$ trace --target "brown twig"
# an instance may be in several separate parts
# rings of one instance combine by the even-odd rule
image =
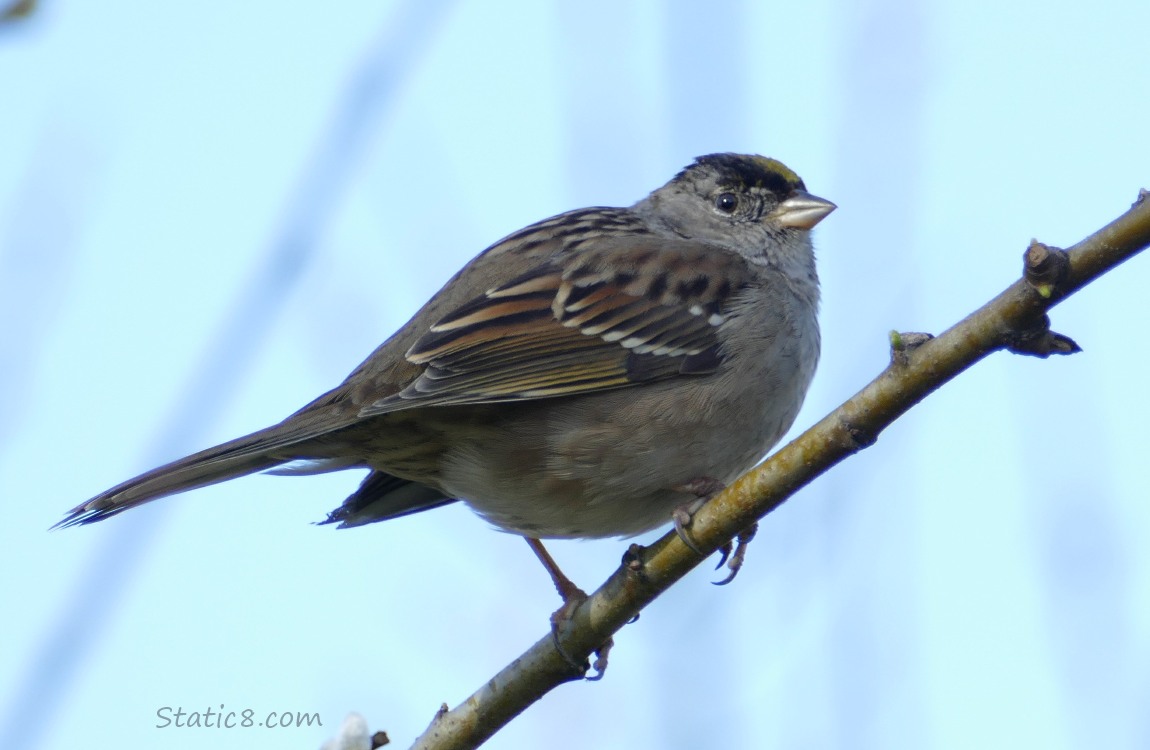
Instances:
[[[940,386],[992,352],[1002,349],[1042,357],[1079,351],[1073,340],[1049,330],[1048,309],[1150,245],[1150,195],[1143,189],[1130,211],[1065,252],[1033,241],[1024,255],[1024,277],[965,319],[934,339],[924,334],[891,334],[892,363],[874,380],[844,404],[706,504],[692,518],[691,535],[701,553],[708,554],[774,509],[812,480],[847,457],[873,444],[883,429]],[[550,632],[455,709],[439,711],[424,734],[412,746],[420,750],[474,748],[555,686],[584,677],[558,651]],[[576,610],[558,640],[566,653],[584,660],[644,607],[703,560],[672,531],[646,549],[633,544],[620,568]]]

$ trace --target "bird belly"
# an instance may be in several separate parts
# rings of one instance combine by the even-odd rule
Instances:
[[[506,531],[543,538],[627,537],[667,524],[674,509],[694,501],[695,496],[678,488],[703,478],[729,483],[756,464],[789,428],[797,414],[814,369],[794,364],[806,357],[776,358],[776,365],[750,379],[729,371],[691,379],[677,379],[578,397],[561,404],[553,400],[502,406],[503,418],[460,432],[441,460],[442,490],[463,500],[494,525]]]

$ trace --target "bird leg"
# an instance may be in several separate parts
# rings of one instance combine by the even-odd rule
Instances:
[[[572,602],[579,603],[587,598],[586,593],[571,581],[558,566],[554,559],[546,549],[540,539],[532,537],[523,537],[549,574],[556,589],[563,600],[565,606]]]
[[[588,598],[586,593],[566,576],[538,538],[523,537],[549,574],[556,589],[563,600],[561,607],[554,612],[550,618],[554,645],[564,660],[574,668],[582,672],[587,672],[587,664],[578,662],[563,649],[559,639],[560,630],[570,621],[577,607]],[[613,639],[609,638],[604,644],[595,650],[597,657],[593,665],[596,674],[586,679],[594,681],[602,678],[607,666],[608,653],[613,645]]]
[[[696,499],[673,510],[672,517],[676,532],[680,538],[690,549],[698,554],[704,555],[691,538],[688,530],[694,514],[713,496],[724,489],[726,484],[712,477],[703,476],[671,488],[676,491],[695,495]],[[734,579],[744,562],[747,546],[757,531],[757,522],[738,534],[733,554],[731,542],[726,542],[719,548],[720,558],[716,570],[726,564],[730,572],[723,580],[714,582],[717,585],[726,585]]]

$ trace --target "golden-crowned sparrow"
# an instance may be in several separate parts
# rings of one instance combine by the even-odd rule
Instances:
[[[529,226],[493,244],[456,274],[416,315],[337,386],[279,424],[167,464],[112,488],[73,509],[59,525],[93,523],[150,500],[293,462],[279,473],[313,473],[353,468],[370,470],[360,487],[326,520],[352,526],[402,516],[462,499],[495,526],[530,538],[627,536],[655,528],[754,465],[793,423],[814,373],[819,354],[818,284],[809,230],[835,208],[832,203],[807,193],[800,178],[780,162],[755,155],[716,154],[699,158],[665,185],[629,208],[595,207],[571,211]]]

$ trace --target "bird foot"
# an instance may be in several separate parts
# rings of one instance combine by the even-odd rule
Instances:
[[[696,495],[696,499],[673,510],[672,515],[675,530],[681,540],[693,551],[702,556],[703,552],[690,536],[689,527],[695,513],[712,497],[725,488],[725,484],[711,477],[701,477],[673,487],[674,490]],[[729,541],[719,548],[720,558],[716,570],[726,565],[729,571],[728,575],[720,581],[715,581],[715,585],[726,585],[734,579],[744,563],[747,546],[757,531],[757,524],[753,524],[738,535],[732,553],[732,546]]]
[[[563,648],[560,638],[561,632],[570,624],[575,612],[582,603],[588,599],[588,595],[565,575],[538,538],[524,537],[548,573],[563,603],[550,617],[552,639],[556,650],[567,664],[591,681],[596,681],[602,678],[607,666],[609,652],[613,645],[613,639],[609,639],[595,650],[596,658],[590,668],[585,660],[578,661]],[[595,670],[592,676],[585,676],[589,669]]]
[[[703,557],[703,552],[690,536],[688,529],[695,513],[713,496],[724,489],[726,485],[722,482],[712,477],[705,476],[693,479],[670,488],[675,491],[695,495],[697,498],[672,510],[672,518],[675,530],[681,540],[693,551]]]
[[[757,522],[745,529],[737,535],[733,555],[731,551],[731,543],[727,542],[720,549],[721,557],[716,569],[722,568],[725,562],[729,572],[723,580],[712,582],[716,585],[726,585],[735,579],[744,562],[747,547],[757,532]]]

